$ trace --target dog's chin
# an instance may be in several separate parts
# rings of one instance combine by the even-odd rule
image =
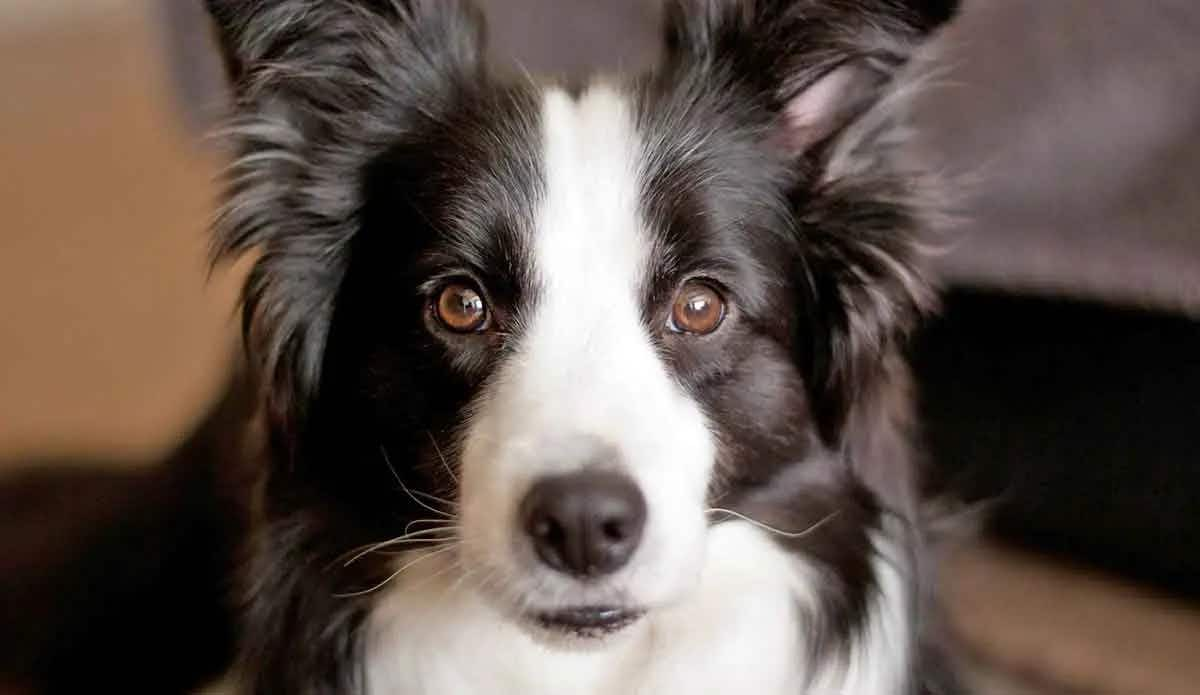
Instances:
[[[540,611],[536,610],[527,611],[519,619],[536,640],[549,647],[571,650],[589,650],[602,648],[625,635],[646,616],[646,609],[638,607],[614,605],[591,605]]]

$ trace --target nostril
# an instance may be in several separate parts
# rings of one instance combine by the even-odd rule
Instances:
[[[616,519],[612,519],[602,523],[601,530],[603,535],[608,541],[619,542],[625,540],[627,535],[625,523],[621,520]]]

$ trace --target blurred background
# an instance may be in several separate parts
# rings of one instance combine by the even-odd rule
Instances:
[[[964,184],[962,221],[937,264],[948,287],[945,309],[914,348],[932,465],[942,486],[987,511],[986,537],[950,557],[944,593],[955,621],[996,693],[1200,693],[1200,257],[1200,5],[1192,0],[966,0],[963,12],[935,42],[946,70],[919,103],[914,152]],[[40,552],[63,543],[137,490],[126,485],[178,449],[225,390],[239,353],[234,299],[241,268],[207,274],[204,245],[222,153],[202,137],[225,108],[221,74],[197,0],[0,0],[0,534],[0,669],[0,693],[37,691],[39,673],[56,665],[27,663],[36,645],[68,639],[14,619],[27,601],[70,601],[55,578],[29,583]],[[656,54],[656,7],[651,0],[487,0],[495,59],[545,71],[637,67]],[[43,477],[67,464],[113,482],[111,495],[47,493]]]

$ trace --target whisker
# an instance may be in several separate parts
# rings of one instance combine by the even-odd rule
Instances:
[[[332,560],[326,568],[326,572],[347,557],[366,549],[385,547],[389,544],[405,541],[420,542],[427,542],[438,539],[429,537],[436,533],[448,533],[452,536],[456,536],[458,530],[452,526],[442,526],[411,532],[407,532],[399,536],[376,542],[354,547],[342,553]]]
[[[457,503],[429,493],[416,490],[412,490],[413,494],[417,495],[436,503],[442,504],[452,509],[457,508]]]
[[[411,530],[414,525],[421,524],[435,524],[429,528],[421,530],[420,533],[427,533],[433,530],[456,530],[457,526],[452,519],[417,519],[408,522],[405,527],[404,534],[406,536],[412,533],[418,533]]]
[[[837,509],[801,531],[785,531],[774,527],[732,510],[714,507],[706,510],[708,514],[718,513],[727,514],[750,524],[754,526],[785,538],[792,539],[801,538],[808,535],[817,530],[839,514]]]
[[[419,538],[411,538],[405,537],[393,539],[374,544],[356,553],[349,559],[344,562],[343,567],[347,567],[363,557],[369,554],[388,548],[394,547],[399,545],[423,543],[435,543],[451,541],[457,539],[456,535],[434,537],[430,536]]]
[[[338,593],[332,594],[336,598],[349,598],[360,597],[374,592],[382,588],[406,571],[412,567],[430,558],[454,549],[456,545],[450,544],[428,552],[406,563],[382,581],[375,585],[367,589],[345,593]]]
[[[430,512],[449,519],[454,517],[446,512],[435,508],[417,498],[403,481],[398,473],[392,464],[384,446],[380,444],[380,450],[386,464],[403,491],[415,502],[420,506]]]
[[[479,568],[464,569],[461,562],[457,562],[457,567],[460,573],[456,580],[447,588],[446,595],[452,595],[455,593],[467,583],[469,579],[478,574]]]
[[[425,430],[444,468],[457,486],[459,482],[457,477],[449,465],[431,431]]]

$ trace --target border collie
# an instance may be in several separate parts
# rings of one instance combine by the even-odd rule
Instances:
[[[950,0],[674,0],[665,8],[663,59],[649,73],[557,82],[499,76],[485,65],[481,17],[460,0],[208,0],[234,86],[236,113],[226,132],[235,154],[215,244],[217,260],[258,252],[242,296],[247,344],[263,389],[270,448],[246,507],[253,521],[241,575],[241,682],[256,693],[501,694],[740,693],[806,695],[896,695],[931,691],[933,664],[925,648],[924,548],[903,340],[933,300],[920,249],[937,213],[934,181],[904,160],[904,103],[917,78],[915,50],[954,11]]]

